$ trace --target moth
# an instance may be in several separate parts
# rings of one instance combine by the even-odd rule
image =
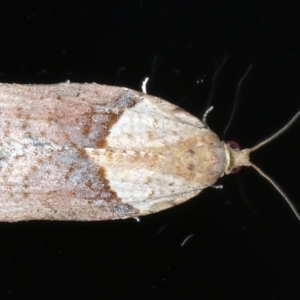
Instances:
[[[280,131],[266,141],[251,149],[235,150],[225,143],[200,120],[176,106],[159,98],[125,88],[94,84],[64,83],[48,85],[34,85],[0,84],[0,221],[43,220],[101,220],[136,217],[157,212],[179,204],[197,195],[204,189],[214,184],[219,177],[229,173],[238,166],[250,166],[259,169],[249,161],[249,154],[281,133],[295,121],[299,113]],[[282,191],[275,185],[288,202],[298,217],[298,213]]]

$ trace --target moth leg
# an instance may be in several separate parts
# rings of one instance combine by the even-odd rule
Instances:
[[[208,108],[205,112],[203,116],[203,119],[202,120],[204,124],[208,127],[206,120],[208,115],[213,109],[215,107],[212,106]]]

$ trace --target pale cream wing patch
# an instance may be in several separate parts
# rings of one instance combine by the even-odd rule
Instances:
[[[171,104],[156,98],[147,96],[133,107],[124,111],[118,120],[112,127],[106,139],[107,149],[92,149],[86,148],[86,154],[95,164],[104,168],[106,177],[112,190],[116,193],[123,203],[130,205],[144,214],[161,210],[178,204],[185,201],[198,194],[206,186],[201,186],[201,176],[194,176],[193,180],[176,170],[176,164],[180,163],[175,150],[184,147],[187,141],[196,137],[201,136],[206,129],[201,121]]]

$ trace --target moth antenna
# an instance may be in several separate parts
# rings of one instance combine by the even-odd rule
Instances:
[[[264,145],[275,139],[282,134],[297,120],[300,115],[300,111],[298,111],[290,121],[282,128],[273,135],[261,142],[257,145],[251,148],[250,151],[251,152],[253,152],[260,148]]]
[[[235,168],[243,166],[250,166],[254,168],[258,173],[270,182],[279,193],[280,193],[292,210],[299,221],[300,219],[300,214],[297,210],[294,205],[288,197],[279,186],[275,183],[273,179],[266,174],[259,168],[249,160],[250,153],[255,151],[276,138],[286,131],[300,116],[300,111],[298,111],[290,121],[283,127],[270,137],[266,139],[250,149],[236,150],[230,146],[230,142],[229,144],[224,143],[224,149],[226,158],[226,162],[224,170],[224,173],[227,174],[231,173]]]
[[[257,172],[271,183],[274,187],[282,196],[286,201],[294,213],[296,217],[300,220],[300,215],[296,208],[289,198],[288,197],[283,191],[275,182],[275,181],[266,174],[258,167],[256,165],[249,161],[248,165],[254,168]],[[288,129],[291,127],[294,122],[298,119],[300,115],[300,111],[298,111],[290,121],[282,128],[273,135],[270,137],[261,142],[257,145],[249,149],[249,153],[255,151],[260,148],[264,145],[275,139],[282,134]]]
[[[275,183],[275,181],[261,170],[261,169],[251,162],[249,162],[249,166],[250,166],[255,169],[258,173],[270,182],[273,186],[281,195],[285,200],[292,210],[295,215],[298,219],[300,222],[300,215],[296,208],[289,198],[288,197],[279,186],[279,185]]]

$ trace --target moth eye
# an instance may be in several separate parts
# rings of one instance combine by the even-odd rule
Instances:
[[[229,173],[231,174],[235,174],[238,173],[241,169],[241,167],[239,167],[232,169],[233,170]]]
[[[235,150],[240,150],[240,146],[239,143],[238,143],[235,141],[226,141],[226,144],[231,148]],[[239,167],[232,169],[233,170],[229,173],[231,174],[235,174],[238,173],[241,169],[241,167]]]
[[[229,147],[235,150],[240,150],[240,146],[239,143],[238,143],[235,141],[226,141],[226,144],[230,146]]]

